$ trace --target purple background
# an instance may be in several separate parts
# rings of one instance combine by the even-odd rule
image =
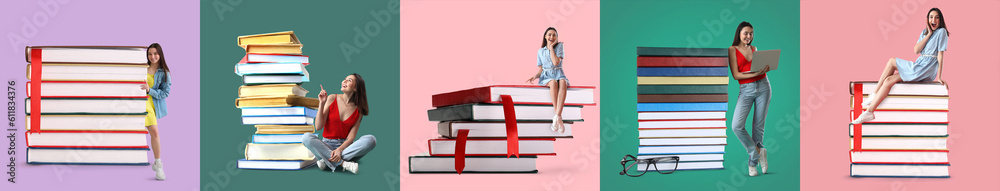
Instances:
[[[0,182],[0,190],[144,190],[197,190],[199,178],[199,40],[199,6],[197,1],[100,1],[34,0],[30,1],[4,1],[0,9],[0,34],[5,43],[0,43],[0,78],[5,84],[10,80],[16,80],[17,96],[17,160],[16,183]],[[147,46],[155,41],[164,47],[164,57],[172,71],[173,86],[167,101],[169,105],[169,114],[158,121],[161,133],[162,157],[167,177],[167,181],[156,181],[151,166],[26,165],[25,156],[23,100],[25,93],[25,71],[24,46],[55,45],[120,45]],[[27,37],[22,30],[25,25],[23,18],[30,22],[39,21],[36,34]],[[40,4],[51,3],[64,1],[51,16]],[[17,43],[10,40],[11,35],[23,36],[28,43]],[[9,163],[9,156],[3,151],[3,166]],[[4,168],[4,179],[9,179],[8,168]],[[153,153],[149,152],[149,161],[153,161]]]

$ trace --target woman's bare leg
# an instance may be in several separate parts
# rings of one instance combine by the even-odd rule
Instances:
[[[556,115],[561,119],[561,115],[564,107],[564,102],[565,102],[568,85],[566,80],[564,79],[562,80],[558,80],[558,99],[559,100],[555,101],[554,106],[556,111]],[[564,130],[564,125],[562,120],[560,120],[559,122],[558,120],[559,128],[559,132],[563,132]]]
[[[878,89],[878,90],[872,103],[866,111],[867,111],[871,112],[875,110],[887,96],[888,93],[891,89],[893,85],[899,82],[903,82],[899,74],[893,74],[889,76],[884,80],[884,87]]]
[[[882,88],[885,81],[889,76],[894,74],[897,68],[896,62],[896,58],[890,58],[887,63],[885,68],[879,79],[874,92],[879,92]]]
[[[161,154],[160,149],[160,139],[158,135],[158,126],[156,125],[151,125],[146,127],[150,136],[151,148],[154,154],[154,158],[156,159],[160,159]]]

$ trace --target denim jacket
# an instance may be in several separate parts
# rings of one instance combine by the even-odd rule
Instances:
[[[157,119],[161,118],[167,115],[167,105],[165,100],[170,93],[171,78],[169,74],[165,72],[161,67],[154,74],[154,82],[153,86],[149,90],[148,95],[150,95],[154,104],[154,109]]]

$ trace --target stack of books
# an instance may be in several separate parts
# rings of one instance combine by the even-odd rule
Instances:
[[[726,143],[726,134],[727,86],[729,82],[728,51],[723,48],[685,48],[637,47],[637,102],[639,141],[637,158],[642,159],[669,156],[680,156],[677,170],[723,169],[723,159]],[[659,169],[674,164],[658,164]],[[640,167],[639,171],[646,170]]]
[[[948,110],[949,96],[947,88],[939,83],[901,83],[894,84],[885,99],[873,112],[875,119],[865,123],[852,125],[849,129],[850,143],[851,177],[916,177],[945,178],[950,177],[947,142],[948,134]],[[859,114],[867,109],[860,103],[874,92],[877,82],[851,82],[851,120],[857,118]]]
[[[554,113],[549,88],[540,86],[497,85],[432,95],[432,105],[437,108],[427,111],[429,121],[438,121],[438,133],[442,137],[428,140],[429,152],[409,157],[409,173],[537,173],[536,162],[537,156],[556,156],[554,145],[556,138],[572,138],[572,123],[583,121],[581,109],[586,105],[595,105],[594,96],[595,87],[583,86],[570,86],[567,90],[564,109],[562,113],[565,129],[563,133],[552,131],[551,126]],[[511,143],[517,143],[516,151],[507,151]],[[510,96],[509,102],[504,102],[502,96]],[[509,142],[511,136],[516,136],[516,142]],[[517,154],[521,157],[508,157],[508,154]],[[468,133],[464,137],[462,132]],[[508,117],[514,118],[508,121]]]
[[[146,83],[147,68],[146,47],[140,46],[35,46],[25,48],[27,63],[27,97],[25,101],[27,160],[27,164],[53,164],[72,165],[76,164],[99,165],[148,165],[145,119],[147,96],[140,86]]]
[[[238,160],[238,169],[299,170],[314,164],[316,160],[313,154],[302,143],[303,134],[315,132],[313,124],[317,113],[318,99],[305,97],[308,91],[301,87],[302,83],[309,82],[309,75],[305,67],[309,64],[307,56],[301,55],[301,43],[292,31],[243,36],[238,36],[238,45],[246,50],[246,55],[235,67],[236,74],[242,77],[244,84],[239,87],[239,97],[236,101],[236,107],[242,110],[242,125],[253,125],[257,129],[252,138],[252,142],[246,145],[245,159]]]

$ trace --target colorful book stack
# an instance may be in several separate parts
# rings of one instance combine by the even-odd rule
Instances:
[[[552,131],[551,126],[554,114],[549,87],[512,85],[496,85],[433,95],[432,104],[436,109],[427,110],[429,121],[439,121],[438,130],[440,138],[428,140],[429,152],[409,157],[409,173],[537,173],[536,162],[537,156],[555,156],[554,142],[558,138],[572,138],[572,123],[583,121],[581,109],[586,105],[595,105],[594,92],[595,87],[581,86],[570,86],[567,90],[565,104],[562,114],[565,128],[563,133]]]
[[[252,136],[252,142],[246,145],[245,159],[238,160],[237,168],[244,169],[297,170],[315,164],[316,160],[314,156],[301,142],[304,133],[314,133],[313,123],[317,113],[318,99],[305,97],[307,92],[300,84],[309,81],[309,76],[305,67],[309,64],[308,57],[300,54],[302,45],[293,32],[289,31],[238,37],[238,44],[246,50],[246,55],[235,67],[236,74],[242,77],[244,84],[239,89],[239,97],[236,101],[236,107],[242,110],[242,124],[247,125],[254,125],[258,131]]]
[[[637,47],[637,101],[639,141],[637,158],[641,159],[668,156],[680,156],[677,170],[723,169],[723,158],[726,142],[726,123],[728,72],[728,51],[723,48],[685,48]],[[665,166],[673,166],[673,164],[657,164],[658,168]],[[639,171],[646,170],[640,167]]]
[[[145,83],[147,71],[146,47],[134,46],[34,46],[25,48],[26,60],[30,63],[27,67],[27,98],[25,102],[27,158],[27,164],[148,165],[145,120],[147,93],[139,87]]]
[[[948,170],[950,165],[948,158],[947,140],[948,136],[948,109],[949,97],[947,88],[939,83],[896,83],[890,90],[887,96],[874,112],[875,119],[865,123],[852,125],[849,129],[850,143],[851,177],[912,177],[945,178],[950,177]],[[875,92],[876,82],[851,82],[851,121],[868,108],[862,105],[863,100]],[[858,139],[857,134],[862,135]]]

